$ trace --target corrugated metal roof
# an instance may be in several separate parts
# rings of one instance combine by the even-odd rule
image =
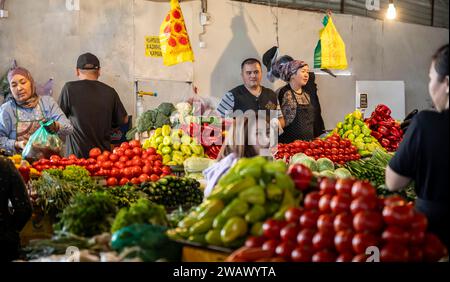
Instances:
[[[275,6],[296,9],[318,11],[325,11],[329,9],[336,13],[342,13],[369,17],[379,19],[384,19],[386,11],[388,6],[389,0],[379,0],[380,5],[378,10],[368,11],[366,4],[368,2],[377,2],[373,0],[321,0],[314,1],[296,0],[232,0],[236,1]],[[397,19],[398,21],[438,27],[449,27],[449,1],[443,0],[399,0],[394,2],[397,12]],[[434,1],[434,14],[432,19],[432,13],[433,9],[432,4]]]

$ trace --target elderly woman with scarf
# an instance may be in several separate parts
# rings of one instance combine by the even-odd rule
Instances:
[[[324,123],[321,114],[321,110],[316,85],[314,81],[313,73],[309,73],[309,67],[304,61],[296,60],[292,60],[292,58],[284,56],[279,59],[273,66],[272,74],[288,83],[285,86],[277,90],[280,105],[286,123],[283,134],[279,136],[279,143],[290,143],[296,140],[310,140],[324,133]]]
[[[29,71],[24,68],[18,67],[9,71],[7,76],[13,98],[0,107],[0,149],[4,149],[7,154],[11,155],[22,151],[31,135],[40,127],[40,121],[54,120],[54,123],[47,127],[48,132],[57,133],[61,137],[71,134],[74,128],[52,97],[46,96],[39,97],[36,93],[36,89],[34,81]]]

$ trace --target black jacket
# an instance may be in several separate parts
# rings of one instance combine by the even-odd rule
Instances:
[[[32,208],[25,185],[22,178],[12,162],[7,157],[0,156],[0,247],[1,259],[5,256],[2,249],[7,245],[18,245],[20,241],[19,233],[31,217]],[[8,201],[11,201],[12,207],[12,212],[8,206]]]

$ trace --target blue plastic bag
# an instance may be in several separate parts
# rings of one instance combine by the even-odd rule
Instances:
[[[53,134],[48,132],[45,127],[50,125],[55,121],[50,120],[45,123],[41,121],[40,126],[30,137],[22,153],[22,158],[30,162],[33,162],[44,158],[49,159],[53,155],[57,155],[61,156],[63,152],[63,143],[57,134]]]

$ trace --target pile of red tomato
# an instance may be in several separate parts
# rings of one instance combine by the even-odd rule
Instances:
[[[172,174],[170,167],[162,164],[162,156],[158,154],[154,148],[150,148],[146,150],[142,149],[140,142],[136,140],[122,143],[119,147],[114,148],[112,152],[106,150],[102,152],[99,148],[94,148],[90,150],[88,159],[83,158],[79,159],[75,155],[71,155],[67,158],[62,158],[56,155],[50,157],[50,159],[42,159],[34,163],[33,166],[36,170],[41,171],[46,169],[55,168],[63,169],[69,165],[76,165],[84,167],[90,172],[91,176],[99,176],[106,177],[108,186],[124,185],[130,182],[137,185],[143,182],[156,181],[161,177]]]
[[[376,190],[369,182],[350,179],[340,179],[322,178],[315,190],[305,196],[303,208],[293,207],[286,211],[284,220],[280,221],[269,219],[263,224],[263,237],[249,237],[246,242],[246,248],[258,248],[262,250],[264,255],[270,254],[288,261],[301,262],[363,262],[368,261],[395,262],[435,262],[448,255],[447,250],[437,236],[426,232],[428,222],[424,215],[415,211],[412,205],[399,196],[392,196],[384,199],[376,197]],[[366,255],[366,249],[370,254]]]
[[[349,161],[357,160],[361,157],[358,153],[358,149],[347,139],[341,139],[338,134],[333,134],[333,135],[324,140],[317,138],[310,142],[298,140],[288,144],[278,144],[276,153],[273,155],[277,159],[284,159],[288,162],[292,156],[298,153],[303,153],[316,159],[323,158],[327,158],[336,163],[343,164]]]

